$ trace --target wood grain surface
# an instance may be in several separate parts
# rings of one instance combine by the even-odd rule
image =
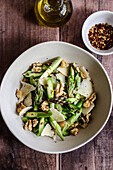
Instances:
[[[6,71],[12,62],[24,51],[30,47],[38,43],[46,41],[57,40],[65,41],[79,46],[87,50],[82,41],[81,35],[81,31],[82,25],[87,17],[92,13],[99,10],[109,10],[113,11],[113,0],[72,0],[73,8],[73,13],[71,18],[69,22],[64,26],[60,28],[50,28],[39,26],[35,18],[33,10],[35,0],[0,0],[0,81],[1,81]],[[32,150],[24,145],[15,138],[10,132],[4,122],[0,115],[0,170],[113,170],[113,124],[112,126],[113,118],[113,112],[107,124],[100,134],[92,141],[86,145],[81,148],[69,153],[56,155],[52,154],[45,154]],[[103,65],[107,71],[113,86],[113,55],[105,56],[100,56],[93,54]]]

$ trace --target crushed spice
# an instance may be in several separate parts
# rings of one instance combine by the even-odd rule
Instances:
[[[97,25],[93,26],[92,27],[89,31],[88,37],[90,42],[92,46],[100,50],[108,50],[108,49],[113,47],[113,27],[110,25],[106,23],[107,24],[102,23],[98,23],[100,24],[95,24]]]

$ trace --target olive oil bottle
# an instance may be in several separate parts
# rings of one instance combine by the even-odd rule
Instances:
[[[51,27],[59,27],[63,25],[70,19],[72,12],[72,5],[70,0],[37,0],[35,4],[35,14],[37,19],[41,25],[43,25]]]

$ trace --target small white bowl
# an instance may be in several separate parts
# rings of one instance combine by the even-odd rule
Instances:
[[[107,11],[99,11],[97,12],[96,12],[90,15],[86,20],[83,25],[82,30],[82,38],[84,43],[89,50],[97,54],[102,55],[106,55],[113,54],[113,47],[107,50],[99,50],[93,47],[90,42],[88,37],[89,29],[93,26],[95,26],[95,24],[104,23],[108,23],[108,24],[113,26],[113,12]]]

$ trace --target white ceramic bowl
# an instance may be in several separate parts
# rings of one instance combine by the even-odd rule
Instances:
[[[23,53],[15,60],[6,73],[3,79],[1,86],[0,96],[1,102],[1,110],[3,118],[8,127],[13,134],[23,143],[29,147],[35,150],[47,153],[62,153],[71,151],[80,147],[84,145],[90,141],[102,130],[106,123],[110,115],[111,110],[112,106],[112,89],[110,81],[108,75],[103,67],[95,57],[86,51],[74,45],[62,42],[45,42],[32,47]],[[16,89],[19,87],[23,72],[28,69],[30,64],[36,62],[44,62],[50,59],[52,59],[57,56],[61,56],[65,60],[72,63],[75,62],[86,67],[89,71],[92,78],[94,82],[95,90],[97,95],[96,106],[92,113],[92,120],[86,129],[81,129],[77,136],[73,136],[65,137],[65,139],[63,142],[59,137],[56,144],[51,138],[47,137],[38,137],[32,133],[24,130],[22,126],[22,122],[19,116],[15,113],[17,100],[15,94]]]
[[[90,42],[88,37],[89,29],[93,26],[95,26],[95,24],[104,23],[108,23],[108,24],[113,26],[113,12],[107,11],[99,11],[97,12],[96,12],[90,15],[86,20],[83,25],[82,30],[82,38],[84,43],[89,50],[97,54],[102,55],[106,55],[113,54],[113,47],[107,50],[99,50],[93,47]]]

